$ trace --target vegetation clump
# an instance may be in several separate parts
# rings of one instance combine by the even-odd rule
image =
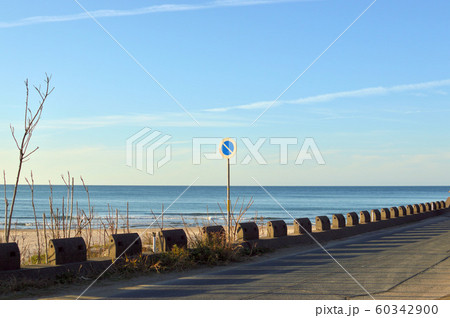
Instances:
[[[191,246],[187,249],[179,247],[175,245],[170,251],[158,254],[150,255],[142,255],[132,258],[127,258],[120,262],[115,267],[115,274],[130,272],[139,272],[143,273],[152,272],[183,271],[201,266],[211,266],[224,265],[233,262],[237,262],[245,260],[249,256],[256,255],[255,251],[226,241],[224,233],[213,233],[204,237],[195,237],[191,242]]]

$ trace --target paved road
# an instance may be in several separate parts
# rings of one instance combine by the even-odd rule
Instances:
[[[354,278],[348,274],[320,248],[312,247],[308,250],[288,249],[281,255],[270,257],[260,261],[213,269],[202,272],[197,271],[173,276],[161,276],[156,282],[154,278],[141,278],[130,281],[111,284],[107,286],[95,286],[85,294],[86,299],[108,298],[113,299],[371,299],[366,290],[376,299],[438,299],[450,294],[450,215],[448,214],[408,225],[367,234],[344,240],[327,244],[326,248],[334,257]],[[78,295],[74,293],[57,298],[73,298]]]

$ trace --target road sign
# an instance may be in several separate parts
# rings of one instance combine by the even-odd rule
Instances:
[[[223,158],[229,159],[229,158],[233,157],[236,153],[236,143],[233,139],[229,138],[225,138],[221,141],[220,148],[220,152]]]
[[[225,138],[221,141],[220,148],[220,152],[223,158],[227,159],[227,237],[230,242],[231,236],[231,212],[230,189],[230,158],[235,155],[237,150],[236,143],[233,139],[229,138]]]

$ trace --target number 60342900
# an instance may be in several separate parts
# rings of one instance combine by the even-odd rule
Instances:
[[[378,305],[375,310],[376,314],[386,314],[384,315],[393,314],[391,315],[400,314],[417,315],[426,314],[430,314],[434,315],[438,313],[438,305],[403,305],[399,306],[395,305]]]

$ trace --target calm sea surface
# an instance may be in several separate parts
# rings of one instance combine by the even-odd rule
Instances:
[[[147,227],[156,219],[150,211],[159,217],[163,205],[167,210],[164,214],[164,226],[180,227],[183,223],[181,216],[188,225],[205,225],[209,220],[221,224],[225,222],[218,206],[225,212],[226,187],[196,186],[190,188],[181,196],[186,187],[182,186],[89,186],[90,199],[96,217],[105,217],[108,213],[108,203],[112,211],[119,210],[121,217],[119,222],[123,225],[128,201],[131,227]],[[330,216],[335,213],[341,213],[440,200],[444,200],[449,196],[448,187],[433,186],[421,187],[275,187],[267,186],[267,190],[293,217],[314,217],[318,215]],[[247,204],[251,198],[254,202],[245,216],[245,221],[256,217],[264,220],[283,219],[292,224],[292,219],[261,187],[232,187],[232,204],[238,200],[236,211],[240,210],[242,203]],[[13,218],[17,228],[32,228],[34,223],[30,192],[28,186],[20,186]],[[35,187],[35,205],[40,223],[44,212],[49,217],[50,186],[40,185]],[[74,214],[76,214],[76,202],[78,202],[78,208],[87,211],[87,195],[82,186],[76,186],[74,193]],[[53,186],[53,206],[61,211],[63,198],[67,199],[67,188],[63,186]],[[10,201],[12,196],[12,186],[7,186],[7,194]],[[2,197],[4,189],[0,186]],[[2,215],[0,224],[4,223]]]

